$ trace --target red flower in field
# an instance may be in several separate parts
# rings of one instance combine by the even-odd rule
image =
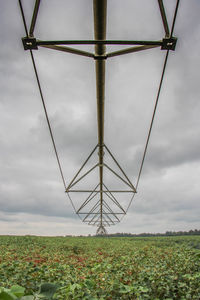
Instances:
[[[33,260],[34,263],[37,264],[43,263],[47,261],[47,259],[46,258],[42,258],[38,257],[40,258]]]
[[[83,262],[85,259],[81,257],[77,257],[77,259],[79,262]]]
[[[31,257],[27,257],[26,256],[25,261],[29,262],[33,260],[32,259]]]
[[[131,275],[133,274],[132,271],[129,271],[128,274]]]
[[[41,260],[34,260],[34,263],[37,264],[41,263]]]

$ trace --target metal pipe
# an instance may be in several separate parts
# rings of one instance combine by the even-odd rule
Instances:
[[[107,58],[114,57],[121,55],[133,53],[141,51],[150,49],[158,47],[160,47],[160,45],[143,45],[141,46],[133,47],[117,51],[109,53],[107,53]]]
[[[151,46],[155,45],[162,46],[163,42],[162,40],[152,41],[148,41],[124,40],[95,40],[97,39],[93,40],[51,40],[52,41],[44,40],[36,40],[36,44],[37,46],[46,45],[153,45]]]
[[[106,149],[116,164],[122,173],[129,183],[135,193],[136,193],[136,189],[135,188],[129,179],[126,174],[117,161],[109,149],[105,146]],[[121,177],[122,181],[123,181],[123,180]],[[113,171],[112,169],[111,171]]]
[[[165,33],[167,37],[170,36],[170,33],[168,24],[166,16],[165,9],[163,3],[163,1],[162,0],[158,0],[159,7],[163,23],[164,29],[165,29]]]
[[[76,213],[79,213],[94,197],[95,199],[95,197],[98,193],[98,191],[96,191],[96,188],[100,185],[98,184],[95,188],[89,195],[79,209],[78,209]]]
[[[81,51],[83,50],[76,49],[69,47],[62,46],[52,45],[40,45],[40,47],[48,48],[51,49],[60,51],[74,54],[83,56],[87,57],[94,58],[94,54],[86,51]]]
[[[101,59],[97,59],[95,62],[96,72],[96,86],[97,108],[97,117],[98,129],[99,161],[99,167],[100,189],[100,223],[102,226],[103,218],[103,162],[104,150],[103,152],[104,144],[104,111],[105,89],[105,58]],[[106,40],[106,20],[107,4],[107,0],[93,0],[94,25],[94,36],[95,40]],[[106,53],[106,46],[103,44],[95,44],[95,56],[104,56]]]
[[[95,147],[87,158],[86,160],[81,167],[72,180],[66,189],[66,192],[68,192],[75,180],[84,167],[87,163],[93,154],[96,150],[98,146],[97,144]]]
[[[107,213],[106,212],[103,214],[108,215],[124,215],[124,213],[113,213],[115,212]],[[91,212],[88,214],[92,215],[99,215],[99,213],[97,212],[93,213],[95,212]],[[85,215],[89,213],[87,212],[80,212],[79,215]]]
[[[96,193],[100,193],[100,190],[96,191],[97,190],[69,190],[68,193],[91,193],[91,194],[95,191]],[[109,190],[110,191],[108,192],[117,193],[134,193],[134,191],[132,190]],[[108,191],[108,190],[103,190],[104,193],[107,193]],[[98,185],[99,187],[99,184]]]
[[[33,36],[34,31],[37,17],[39,9],[40,4],[40,0],[36,0],[35,3],[34,11],[33,14],[30,28],[29,32],[29,36]]]
[[[69,192],[69,188],[70,188],[74,186],[75,185],[85,177],[92,171],[97,167],[100,165],[98,164],[95,165],[90,169],[83,175],[78,179],[69,186],[71,187],[67,188],[66,188],[65,192]]]

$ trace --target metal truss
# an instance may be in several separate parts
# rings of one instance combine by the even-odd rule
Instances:
[[[106,226],[114,225],[120,221],[119,217],[127,213],[118,200],[116,195],[120,193],[127,193],[132,194],[137,192],[135,188],[128,177],[111,152],[106,145],[102,145],[103,157],[101,155],[100,151],[100,146],[101,145],[97,144],[85,161],[72,180],[66,189],[67,194],[76,193],[81,193],[81,195],[86,194],[85,200],[81,202],[77,210],[76,208],[76,213],[81,217],[83,217],[82,221],[90,225],[94,225],[102,229]],[[99,169],[99,182],[96,182],[93,189],[75,189],[77,185],[97,168]],[[122,189],[115,190],[108,188],[104,181],[103,174],[105,168],[111,175],[116,177],[122,184],[125,187]],[[87,171],[83,172],[86,168],[90,161],[93,155],[95,155],[98,149],[98,162],[93,165]],[[110,167],[104,160],[104,155],[109,156],[112,162],[116,168]]]
[[[112,153],[107,147],[104,142],[104,116],[105,94],[105,72],[106,60],[113,57],[150,49],[159,47],[163,50],[167,50],[166,62],[168,56],[169,50],[175,50],[177,38],[173,36],[174,27],[179,1],[177,2],[174,19],[171,31],[169,29],[167,18],[162,0],[157,0],[159,7],[164,29],[165,35],[163,39],[155,41],[116,40],[106,40],[107,0],[93,0],[94,24],[94,40],[74,40],[44,41],[34,38],[34,30],[38,14],[40,4],[40,0],[35,0],[35,6],[29,32],[27,29],[21,1],[19,1],[26,32],[26,37],[22,38],[23,45],[25,50],[30,50],[39,87],[41,90],[33,56],[32,50],[36,50],[42,47],[86,57],[95,60],[96,74],[96,87],[97,109],[98,137],[98,142],[72,180],[68,186],[66,186],[54,141],[45,106],[44,107],[53,143],[64,184],[65,190],[71,201],[73,203],[71,195],[77,193],[81,193],[81,198],[78,203],[78,208],[74,207],[81,220],[89,225],[98,226],[97,234],[106,234],[106,226],[114,225],[120,222],[120,217],[125,215],[127,211],[123,207],[118,199],[118,195],[128,193],[133,197],[136,191],[148,144],[148,140],[146,145],[138,180],[135,186],[132,183]],[[98,178],[96,183],[93,188],[83,189],[75,188],[96,169],[98,169]],[[111,175],[119,180],[127,189],[111,189],[105,182],[104,175],[106,169]],[[106,52],[106,45],[133,45],[120,51]],[[65,46],[68,45],[89,45],[94,45],[94,53]],[[88,169],[86,168],[97,151],[98,153],[96,163]],[[109,156],[116,169],[115,169],[105,162],[105,156]],[[165,61],[162,77],[163,80],[166,63]],[[151,133],[151,127],[150,129],[148,139]],[[162,80],[159,88],[161,88]],[[43,101],[42,91],[41,96]]]

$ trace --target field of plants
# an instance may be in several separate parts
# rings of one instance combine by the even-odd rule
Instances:
[[[0,236],[0,300],[22,299],[26,300],[37,299],[86,299],[90,300],[105,299],[150,299],[154,300],[159,299],[200,299],[200,236],[184,237],[124,238],[82,237],[60,237],[12,236]]]

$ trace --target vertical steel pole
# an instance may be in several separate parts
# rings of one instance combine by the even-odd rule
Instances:
[[[103,172],[104,140],[104,110],[105,88],[105,59],[102,59],[98,56],[103,56],[106,51],[106,45],[95,45],[95,54],[98,58],[96,60],[96,84],[97,106],[97,111],[98,133],[99,155],[99,166],[100,188],[100,226],[103,226]],[[94,20],[94,36],[95,40],[106,40],[106,20],[107,4],[107,0],[93,0]]]

